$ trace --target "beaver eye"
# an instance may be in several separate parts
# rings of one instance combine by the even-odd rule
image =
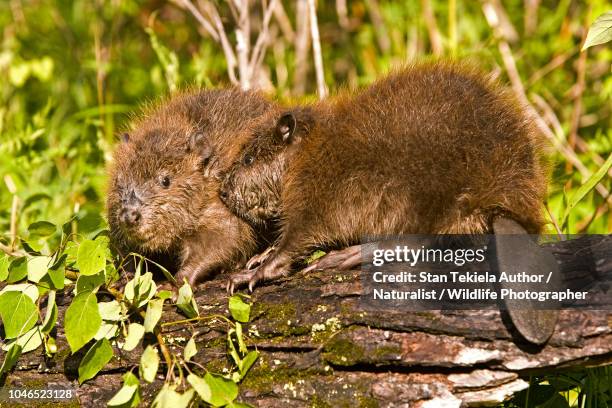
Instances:
[[[254,157],[251,155],[246,155],[243,160],[243,163],[248,166],[252,164],[254,161]]]
[[[165,188],[166,188],[170,186],[170,178],[167,176],[165,176],[160,179],[160,184]]]

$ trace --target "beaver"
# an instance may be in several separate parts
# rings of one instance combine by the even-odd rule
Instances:
[[[223,90],[190,90],[144,109],[142,114],[133,121],[130,131],[124,134],[114,154],[109,173],[109,185],[107,199],[107,213],[113,245],[123,254],[133,251],[144,254],[174,253],[178,255],[180,267],[176,276],[178,283],[185,279],[192,285],[205,278],[214,271],[234,266],[251,256],[257,248],[257,236],[250,225],[230,212],[217,196],[222,175],[238,154],[247,133],[242,131],[250,122],[272,108],[273,104],[258,92],[244,92],[238,89]]]
[[[443,61],[415,64],[395,72],[354,94],[348,92],[308,106],[276,107],[263,115],[249,132],[251,137],[223,181],[220,196],[233,211],[254,225],[273,223],[281,227],[275,250],[257,268],[232,275],[228,284],[228,291],[247,282],[251,291],[258,281],[275,279],[288,273],[295,262],[304,258],[315,247],[342,247],[357,243],[364,237],[410,234],[475,234],[510,231],[518,224],[527,233],[538,234],[544,226],[543,203],[546,196],[548,175],[542,137],[533,126],[523,108],[508,90],[470,64]],[[539,328],[524,330],[534,343],[541,343],[551,335],[557,318],[555,314],[549,321],[542,323],[544,333],[538,335]],[[507,228],[499,219],[510,219],[513,223]]]

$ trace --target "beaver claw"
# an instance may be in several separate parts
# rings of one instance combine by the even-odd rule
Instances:
[[[262,265],[264,262],[270,255],[275,249],[275,247],[273,246],[269,246],[265,251],[250,258],[245,267],[248,271],[259,265]]]
[[[258,272],[259,268],[254,270],[249,270],[243,271],[239,273],[235,273],[231,275],[226,286],[226,289],[229,295],[233,295],[235,290],[235,289],[248,283],[249,292],[253,292],[254,287],[262,278]]]

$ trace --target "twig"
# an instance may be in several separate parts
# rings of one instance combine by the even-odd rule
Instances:
[[[552,222],[554,226],[558,236],[561,240],[565,240],[565,237],[560,228],[556,219],[550,210],[548,206],[548,202],[545,202],[545,207],[549,217]]]
[[[578,234],[585,233],[589,226],[599,217],[604,214],[607,210],[607,203],[605,202],[601,203],[589,218],[588,220],[576,223],[576,230]]]
[[[15,249],[17,234],[17,215],[19,203],[19,199],[17,195],[17,190],[13,180],[10,175],[4,175],[4,181],[7,188],[12,195],[11,215],[10,224],[10,242],[9,249],[11,253]]]
[[[99,23],[94,23],[93,27],[94,41],[94,49],[96,72],[96,82],[97,100],[99,108],[99,117],[102,128],[106,129],[104,93],[104,83],[106,75],[104,70],[102,67],[105,61],[103,61],[102,48],[100,43],[101,39],[101,29]]]
[[[258,71],[261,62],[265,53],[268,42],[270,21],[276,6],[277,0],[271,0],[269,6],[262,5],[264,12],[264,16],[261,30],[258,36],[251,55],[250,68],[251,72],[254,73]]]
[[[568,141],[569,147],[574,151],[576,144],[576,140],[582,108],[582,97],[585,87],[585,77],[587,52],[580,52],[577,65],[577,81],[574,90],[574,102],[570,122],[570,127]],[[587,27],[583,27],[583,32],[581,42],[581,46],[586,39],[586,34],[588,31]],[[569,161],[566,166],[566,173],[571,173],[572,169],[572,165]],[[587,22],[590,14],[590,7],[586,14]]]
[[[560,123],[558,118],[548,103],[539,95],[534,93],[530,95],[537,107],[543,111],[544,116],[553,127],[556,138],[561,141],[566,140],[566,136],[561,124]],[[588,144],[577,134],[576,141],[576,145],[581,152],[588,153],[591,158],[596,165],[601,166],[603,165],[605,161],[601,156],[589,149]],[[608,174],[612,179],[612,168],[608,170]]]
[[[506,41],[512,43],[516,42],[519,38],[518,34],[501,2],[498,0],[489,0],[483,4],[483,11],[488,22],[491,27],[494,28],[495,33]]]
[[[235,22],[239,20],[239,14],[237,8],[240,6],[239,1],[240,0],[237,0],[233,1],[226,1],[226,4],[228,4],[230,11]]]
[[[220,17],[214,5],[210,2],[201,2],[200,4],[203,8],[207,8],[210,10],[204,10],[208,17],[208,19],[194,6],[190,0],[175,0],[180,2],[196,19],[204,29],[217,43],[221,44],[224,55],[226,59],[228,75],[232,84],[238,84],[235,69],[237,64],[236,57],[227,37]],[[212,23],[208,21],[212,19]]]
[[[236,35],[236,51],[238,58],[238,62],[239,80],[241,89],[246,90],[250,89],[251,85],[251,76],[253,72],[252,67],[250,69],[248,61],[249,51],[250,26],[249,11],[249,0],[242,0],[237,4],[238,12],[238,16],[237,27],[235,31]]]
[[[286,45],[284,41],[275,41],[273,44],[272,50],[275,62],[274,66],[277,82],[276,84],[278,89],[284,93],[287,89],[288,71],[287,65],[285,61]]]
[[[307,0],[297,0],[296,9],[296,16],[295,59],[295,67],[293,93],[297,95],[301,95],[305,93],[306,87],[306,79],[309,66],[308,51],[310,44],[309,23],[309,18]]]
[[[293,42],[295,37],[295,33],[292,27],[290,19],[288,17],[281,1],[276,1],[274,9],[274,15],[277,22],[285,38],[289,42]]]
[[[325,82],[324,72],[321,48],[316,9],[315,0],[308,0],[309,15],[314,59],[319,99],[325,99],[327,95],[327,88]]]
[[[437,56],[442,55],[443,51],[443,47],[442,42],[441,35],[439,31],[434,13],[431,4],[430,0],[421,0],[421,4],[423,13],[423,17],[428,31],[430,42],[433,54]]]
[[[168,371],[169,373],[170,372],[172,364],[172,358],[170,353],[166,345],[162,335],[158,327],[155,330],[155,335],[157,340],[160,347],[161,352],[168,367]],[[144,315],[143,313],[143,317],[144,319]]]
[[[507,42],[503,41],[499,41],[498,47],[502,56],[506,70],[510,79],[512,87],[519,100],[524,106],[528,115],[533,118],[537,126],[559,152],[565,156],[566,160],[570,161],[576,169],[580,172],[584,180],[588,179],[592,174],[580,160],[577,156],[575,152],[560,141],[546,124],[546,123],[530,103],[526,96],[511,50]],[[602,184],[598,183],[596,187],[598,193],[612,205],[612,199],[609,195],[608,189]]]
[[[374,27],[377,41],[380,48],[383,53],[387,53],[390,51],[391,45],[385,24],[378,2],[375,0],[365,0],[365,4],[371,19],[372,23]]]
[[[214,4],[210,2],[206,2],[207,7],[209,8],[208,13],[212,20],[219,36],[219,40],[226,58],[230,80],[234,84],[240,84],[236,77],[235,70],[237,64],[237,60],[226,33],[220,16]]]
[[[547,101],[543,97],[538,94],[532,93],[531,97],[536,106],[543,112],[544,117],[551,126],[554,131],[556,137],[561,141],[565,141],[566,137],[565,133],[559,120],[553,109]]]
[[[336,10],[338,17],[339,26],[345,30],[348,30],[349,28],[348,10],[347,5],[347,1],[345,0],[336,0]]]
[[[539,69],[533,74],[531,76],[527,82],[527,85],[530,86],[537,82],[546,75],[557,68],[562,65],[578,51],[578,47],[576,47],[570,51],[556,56],[548,63],[543,67]]]
[[[11,249],[10,247],[0,243],[0,251],[1,251],[10,256],[15,257],[22,257],[27,255],[26,251]]]
[[[196,19],[201,25],[208,34],[217,42],[219,42],[219,36],[213,27],[203,16],[196,7],[192,4],[190,0],[179,0]]]
[[[525,8],[524,21],[525,31],[525,35],[529,36],[534,33],[537,27],[538,16],[537,11],[539,6],[540,0],[524,0]]]
[[[172,364],[172,360],[171,355],[169,351],[161,334],[161,331],[159,325],[154,329],[154,333],[160,346],[161,351],[169,371]],[[119,302],[121,302],[125,299],[123,293],[111,287],[107,287],[108,292]],[[138,311],[138,313],[144,320],[145,316],[145,311]]]

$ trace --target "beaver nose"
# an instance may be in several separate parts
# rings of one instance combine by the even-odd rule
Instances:
[[[129,226],[133,226],[137,224],[140,220],[141,216],[140,212],[136,209],[132,208],[125,208],[122,210],[121,217],[121,221],[125,224]]]

